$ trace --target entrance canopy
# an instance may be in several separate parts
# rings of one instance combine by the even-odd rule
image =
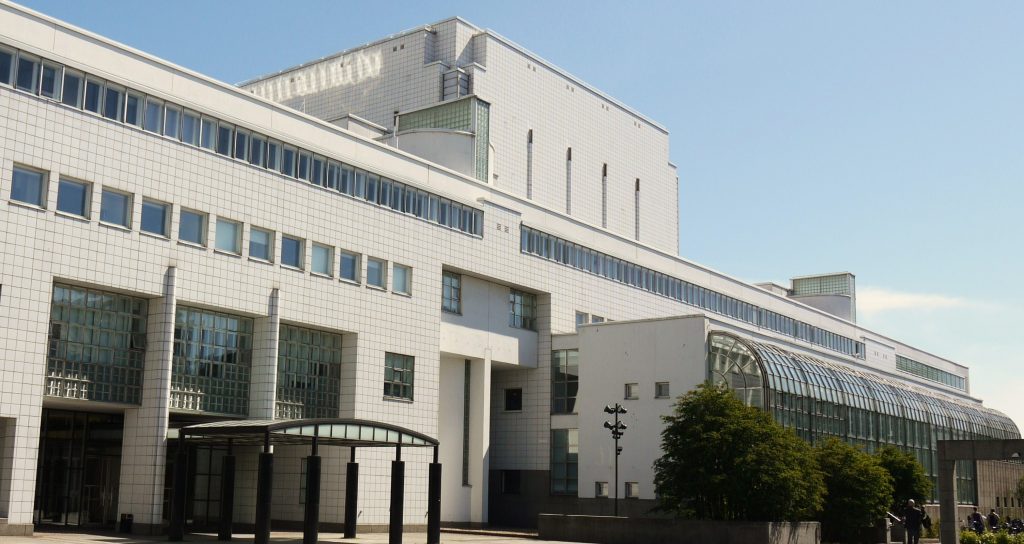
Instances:
[[[417,432],[397,426],[365,420],[353,419],[300,419],[296,420],[233,420],[191,425],[178,429],[178,436],[190,442],[219,444],[248,445],[293,445],[310,444],[315,441],[322,445],[333,445],[351,447],[435,447],[439,445],[438,440]]]

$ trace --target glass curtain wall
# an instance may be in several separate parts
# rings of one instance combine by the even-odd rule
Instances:
[[[915,455],[935,482],[937,478],[937,439],[1020,439],[1020,432],[1011,420],[999,412],[884,377],[758,342],[743,340],[726,333],[710,333],[708,340],[708,377],[711,382],[728,386],[748,405],[766,408],[784,426],[792,429],[801,437],[813,443],[832,437],[836,437],[872,452],[884,446],[893,446]],[[957,466],[958,501],[967,504],[976,503],[975,464],[961,460]],[[764,388],[759,399],[757,392],[760,387]],[[937,492],[933,491],[933,500],[937,500]]]

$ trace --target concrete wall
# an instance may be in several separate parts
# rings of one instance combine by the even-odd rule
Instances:
[[[474,177],[476,173],[475,154],[475,137],[469,133],[436,129],[430,130],[418,129],[400,133],[397,138],[398,148],[444,166],[467,176]]]
[[[509,286],[462,274],[462,314],[441,313],[440,348],[442,352],[473,358],[489,358],[496,362],[533,367],[537,366],[537,332],[510,326]]]
[[[580,441],[579,494],[580,498],[594,498],[596,481],[609,482],[609,496],[614,497],[614,442],[602,423],[613,418],[602,410],[608,404],[620,403],[629,411],[621,418],[628,426],[620,443],[623,450],[619,460],[619,497],[624,497],[624,482],[639,483],[640,499],[655,499],[652,464],[661,455],[660,434],[663,427],[661,416],[671,413],[675,399],[707,380],[705,343],[707,322],[703,316],[688,317],[583,326],[580,330],[580,393],[577,405]],[[655,398],[655,382],[669,382],[670,394],[668,398]],[[638,383],[639,394],[636,399],[624,399],[625,383]]]
[[[817,522],[785,523],[751,522],[723,522],[692,520],[658,519],[641,519],[614,517],[558,515],[542,515],[538,519],[539,538],[546,540],[561,540],[605,544],[631,544],[643,542],[666,544],[689,544],[697,542],[704,544],[817,544],[821,541],[820,526]]]

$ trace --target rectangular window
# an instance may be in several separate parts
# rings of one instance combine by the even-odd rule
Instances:
[[[280,143],[272,140],[267,141],[267,151],[266,168],[275,171],[280,171],[280,151],[281,147]]]
[[[216,141],[217,125],[217,120],[204,116],[201,118],[201,125],[200,146],[209,150],[214,150]]]
[[[201,212],[183,209],[180,213],[179,235],[178,236],[181,241],[205,246],[207,234],[207,215]]]
[[[281,166],[280,171],[283,174],[291,177],[295,177],[296,148],[286,146],[282,146],[282,151],[280,165]]]
[[[384,397],[413,400],[414,357],[410,356],[391,353],[385,353]]]
[[[146,102],[143,126],[144,130],[161,135],[163,131],[163,103],[152,97],[147,97]]]
[[[163,134],[171,138],[178,139],[180,138],[181,119],[181,108],[172,104],[165,104],[165,117],[164,121]]]
[[[558,350],[552,351],[551,370],[552,403],[551,410],[553,414],[567,414],[576,413],[575,407],[579,386],[579,373],[578,350]]]
[[[85,85],[84,109],[97,114],[101,114],[102,98],[102,83],[91,78],[87,78]]]
[[[398,264],[394,264],[392,274],[392,291],[396,293],[409,295],[411,292],[412,271],[410,267]]]
[[[461,314],[461,275],[445,271],[442,278],[443,282],[442,310],[450,313]]]
[[[624,399],[629,400],[633,400],[638,399],[639,393],[639,388],[638,383],[626,383],[624,386]]]
[[[285,235],[282,236],[281,263],[284,266],[300,269],[303,269],[303,249],[304,241],[298,238]]]
[[[231,157],[231,152],[233,136],[233,127],[222,122],[218,124],[218,129],[216,141],[216,147],[215,151],[219,154]]]
[[[186,110],[182,113],[181,126],[181,141],[190,145],[197,146],[200,142],[200,132],[201,128],[200,121],[200,114]]]
[[[360,279],[360,257],[358,254],[346,252],[341,252],[340,279],[356,283],[359,283]]]
[[[83,78],[82,74],[65,69],[63,81],[63,90],[61,100],[63,104],[73,107],[78,108],[82,107],[82,84]]]
[[[132,208],[132,198],[130,194],[104,188],[101,197],[101,202],[100,221],[109,224],[130,228]]]
[[[146,199],[143,199],[142,206],[141,231],[164,237],[169,237],[169,229],[171,208],[170,204]]]
[[[124,92],[124,88],[118,88],[111,85],[107,84],[105,88],[104,95],[103,116],[108,119],[119,121],[123,121]]]
[[[509,327],[531,330],[536,330],[536,295],[527,293],[511,288],[509,297],[510,307],[510,314]]]
[[[126,102],[124,116],[124,121],[128,124],[139,127],[143,125],[143,119],[142,110],[144,102],[144,97],[134,92],[128,92],[126,96]]]
[[[558,495],[577,495],[578,454],[579,444],[578,429],[555,429],[551,431],[550,470],[551,493]]]
[[[595,497],[600,498],[607,498],[609,495],[609,486],[608,482],[599,482],[595,482]]]
[[[339,191],[346,194],[353,195],[354,193],[354,171],[351,166],[343,164],[342,166],[340,183],[339,187]]]
[[[21,90],[30,92],[34,94],[38,92],[39,68],[40,64],[38,59],[27,55],[24,53],[19,53],[17,68],[16,83],[16,88]]]
[[[217,219],[215,241],[215,249],[240,256],[241,250],[242,224],[238,222],[229,220],[219,216]]]
[[[325,186],[324,178],[325,172],[325,160],[323,157],[314,155],[312,159],[312,176],[311,183],[318,185]]]
[[[300,151],[298,154],[298,178],[306,181],[310,181],[310,156],[307,152]]]
[[[334,249],[331,247],[314,243],[312,246],[312,273],[328,276],[333,276],[333,261]]]
[[[60,65],[44,62],[42,67],[41,80],[40,95],[55,100],[59,100],[61,95],[61,88],[63,67]]]
[[[625,482],[625,498],[630,499],[638,499],[640,495],[639,486],[639,482]]]
[[[386,281],[387,261],[373,258],[368,258],[367,265],[367,285],[370,286],[382,289],[386,289]]]
[[[245,161],[248,161],[249,141],[249,132],[239,128],[235,132],[234,158]]]
[[[274,236],[272,231],[252,227],[250,231],[249,257],[255,259],[269,262],[273,262],[273,258]]]
[[[61,212],[87,218],[89,214],[89,184],[81,182],[61,178],[59,182],[58,191],[57,210]]]
[[[521,471],[517,470],[501,470],[501,493],[508,495],[521,495]]]
[[[655,382],[655,398],[670,398],[670,386],[669,382]]]
[[[341,165],[333,161],[328,161],[326,185],[329,189],[338,190],[340,187]]]
[[[13,80],[14,52],[8,49],[0,48],[0,83],[10,85]]]
[[[253,320],[249,318],[186,307],[179,303],[176,309],[171,384],[170,409],[197,411],[245,416],[248,412],[253,346]]]
[[[330,418],[337,417],[340,408],[341,370],[343,335],[281,324],[278,343],[277,388],[275,417],[279,419]]]
[[[46,174],[40,171],[27,169],[22,167],[15,166],[13,170],[13,174],[10,198],[13,200],[41,207],[45,207],[46,184]]]
[[[604,317],[596,315],[592,315],[591,318],[591,323],[594,324],[604,323],[606,320]]]
[[[266,149],[266,139],[263,135],[256,134],[251,135],[251,141],[249,157],[250,164],[262,167],[265,165]]]
[[[580,326],[585,325],[589,323],[589,314],[582,312],[577,311],[575,314],[575,322],[576,330],[578,330]]]
[[[523,392],[522,388],[508,388],[504,390],[504,411],[522,411]]]

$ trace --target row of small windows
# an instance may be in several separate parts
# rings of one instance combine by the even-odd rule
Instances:
[[[602,253],[525,226],[521,225],[521,252],[533,255],[682,302],[686,304],[752,324],[845,354],[860,358],[864,358],[864,347],[863,343],[711,290]]]
[[[482,237],[483,219],[482,211],[361,169],[328,158],[180,106],[28,54],[0,47],[0,83],[89,112],[262,168],[295,178],[452,229]]]
[[[277,261],[284,267],[299,270],[306,269],[307,241],[300,237],[279,233],[251,225],[249,231],[248,257],[253,260],[270,263]],[[333,278],[336,269],[340,280],[361,284],[362,255],[319,243],[309,243],[311,274]],[[10,200],[45,209],[49,173],[15,164],[12,177]],[[57,213],[91,220],[93,184],[84,181],[61,177],[58,184]],[[104,186],[101,190],[99,219],[101,223],[132,230],[134,195]],[[173,209],[172,204],[143,197],[139,230],[145,233],[169,239]],[[179,208],[178,241],[202,247],[208,247],[209,215],[197,210]],[[217,216],[215,224],[213,246],[216,251],[239,256],[243,254],[244,223]],[[365,279],[367,287],[387,289],[388,277],[388,261],[367,256]],[[394,263],[391,269],[391,290],[397,294],[411,295],[412,271],[410,267]],[[275,243],[280,236],[280,247]]]
[[[966,379],[962,377],[905,357],[897,355],[896,360],[896,366],[898,370],[904,371],[926,379],[950,386],[960,390],[966,390]]]

